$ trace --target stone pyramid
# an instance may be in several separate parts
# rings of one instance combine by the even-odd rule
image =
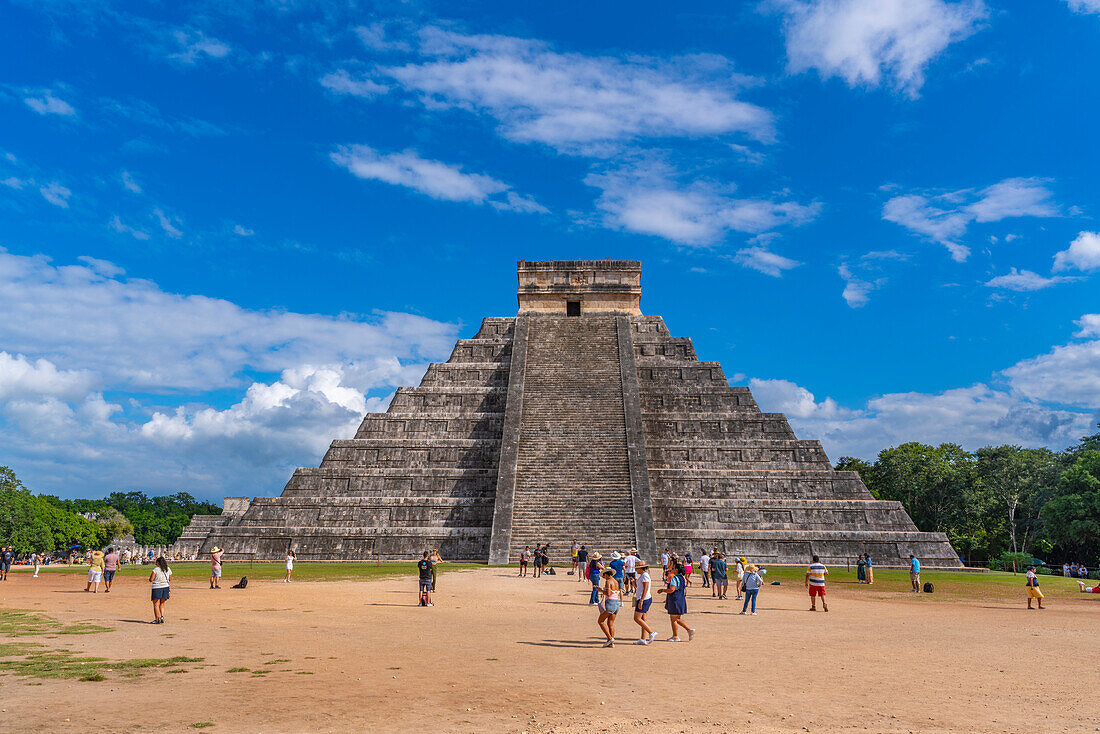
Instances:
[[[353,439],[333,441],[319,468],[298,468],[279,497],[226,498],[222,516],[195,516],[173,549],[188,555],[221,546],[234,558],[281,559],[291,547],[302,560],[406,560],[437,547],[445,558],[503,563],[516,560],[522,548],[549,541],[554,557],[565,559],[572,539],[604,552],[637,548],[644,559],[655,559],[660,549],[698,552],[714,547],[764,563],[803,564],[815,553],[833,564],[870,552],[878,565],[905,565],[910,552],[930,566],[961,566],[944,533],[920,533],[899,503],[875,500],[854,472],[835,472],[818,440],[798,440],[782,413],[761,413],[747,387],[730,387],[719,363],[699,361],[689,337],[671,337],[661,317],[642,315],[639,261],[519,261],[518,316],[485,319],[474,339],[459,339],[447,363],[431,364],[419,386],[399,388],[386,412],[366,415]]]

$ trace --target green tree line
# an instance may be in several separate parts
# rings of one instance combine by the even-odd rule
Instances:
[[[882,450],[873,462],[846,456],[837,460],[836,469],[856,471],[876,499],[900,501],[920,530],[945,532],[956,550],[968,562],[1030,558],[1035,555],[1045,560],[1094,562],[1100,557],[1100,433],[1082,438],[1078,444],[1060,452],[1011,445],[991,446],[971,452],[951,442],[937,446],[913,442]]]
[[[194,514],[220,514],[222,508],[210,503],[197,501],[189,493],[179,492],[171,495],[150,497],[141,492],[113,492],[104,499],[92,500],[83,499],[65,500],[49,495],[35,495],[21,483],[12,469],[0,465],[0,544],[10,544],[18,553],[65,550],[76,544],[89,548],[101,548],[120,536],[132,534],[139,545],[168,545],[175,541]]]

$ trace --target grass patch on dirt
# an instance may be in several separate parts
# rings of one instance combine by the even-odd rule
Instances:
[[[1025,575],[1002,572],[973,572],[931,569],[921,571],[921,583],[930,582],[934,584],[934,593],[906,596],[926,603],[972,601],[1017,601],[1024,604],[1026,600]],[[911,585],[908,570],[877,568],[873,571],[875,582],[872,586],[857,583],[855,566],[849,570],[843,565],[829,565],[828,588],[850,595],[864,594],[875,599],[891,599],[901,595],[908,595]],[[1088,594],[1081,594],[1075,580],[1059,576],[1041,575],[1040,587],[1047,599],[1087,600]],[[780,581],[783,586],[803,587],[806,571],[805,567],[772,566],[767,568],[761,595],[766,595],[772,581]],[[701,580],[696,574],[693,578],[692,593],[701,593]],[[731,600],[733,591],[731,583]]]
[[[92,634],[113,631],[113,628],[87,623],[78,623],[70,625],[62,625],[52,618],[36,611],[23,609],[0,608],[0,634],[11,636],[47,635],[53,636],[58,634],[73,635]]]
[[[251,672],[249,668],[245,667],[235,667],[227,670],[226,673],[244,673]]]
[[[187,663],[201,662],[203,658],[180,656],[162,659],[156,658],[143,658],[121,661],[111,661],[101,657],[81,655],[65,649],[51,650],[39,647],[9,654],[9,659],[0,659],[0,673],[23,677],[51,679],[78,679],[84,681],[104,681],[109,673],[127,677],[139,677],[144,671],[155,668],[177,669]]]
[[[197,722],[190,724],[190,728],[206,728],[214,726],[214,722]]]

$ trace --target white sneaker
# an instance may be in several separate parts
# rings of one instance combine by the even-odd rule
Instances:
[[[696,630],[694,629],[689,629],[689,639],[688,637],[689,642],[693,640]]]
[[[609,639],[611,640],[607,640],[603,646],[604,647],[613,647],[614,645],[614,639]]]
[[[657,637],[658,637],[658,633],[654,632],[649,635],[648,639],[648,643],[652,643],[652,642],[656,641]]]
[[[751,616],[755,616],[758,614],[755,612],[751,612]]]
[[[679,637],[675,636],[676,637],[671,637],[667,639],[666,638],[666,642],[679,642],[681,641]]]
[[[738,614],[740,615],[744,615],[748,614],[744,611],[743,611]]]
[[[645,638],[641,638],[636,640],[631,644],[636,645],[642,645],[644,646],[649,644],[649,640]]]

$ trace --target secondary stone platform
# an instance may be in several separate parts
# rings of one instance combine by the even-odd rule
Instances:
[[[446,363],[430,365],[419,387],[398,388],[386,413],[367,414],[353,439],[333,441],[319,468],[296,470],[280,497],[227,498],[222,516],[195,516],[173,549],[189,555],[220,545],[233,557],[280,560],[291,547],[300,559],[349,560],[406,560],[437,547],[445,558],[503,563],[516,560],[524,547],[549,542],[555,558],[564,559],[573,538],[603,552],[638,547],[641,557],[654,561],[660,549],[700,552],[714,547],[764,563],[803,564],[815,553],[829,564],[870,552],[877,565],[904,565],[910,552],[928,566],[961,566],[944,534],[919,532],[899,503],[874,500],[855,472],[835,472],[818,441],[797,439],[782,413],[761,413],[747,387],[730,387],[719,363],[699,361],[690,338],[671,336],[660,317],[641,315],[639,261],[519,261],[518,316],[485,319],[474,338],[459,340]]]

